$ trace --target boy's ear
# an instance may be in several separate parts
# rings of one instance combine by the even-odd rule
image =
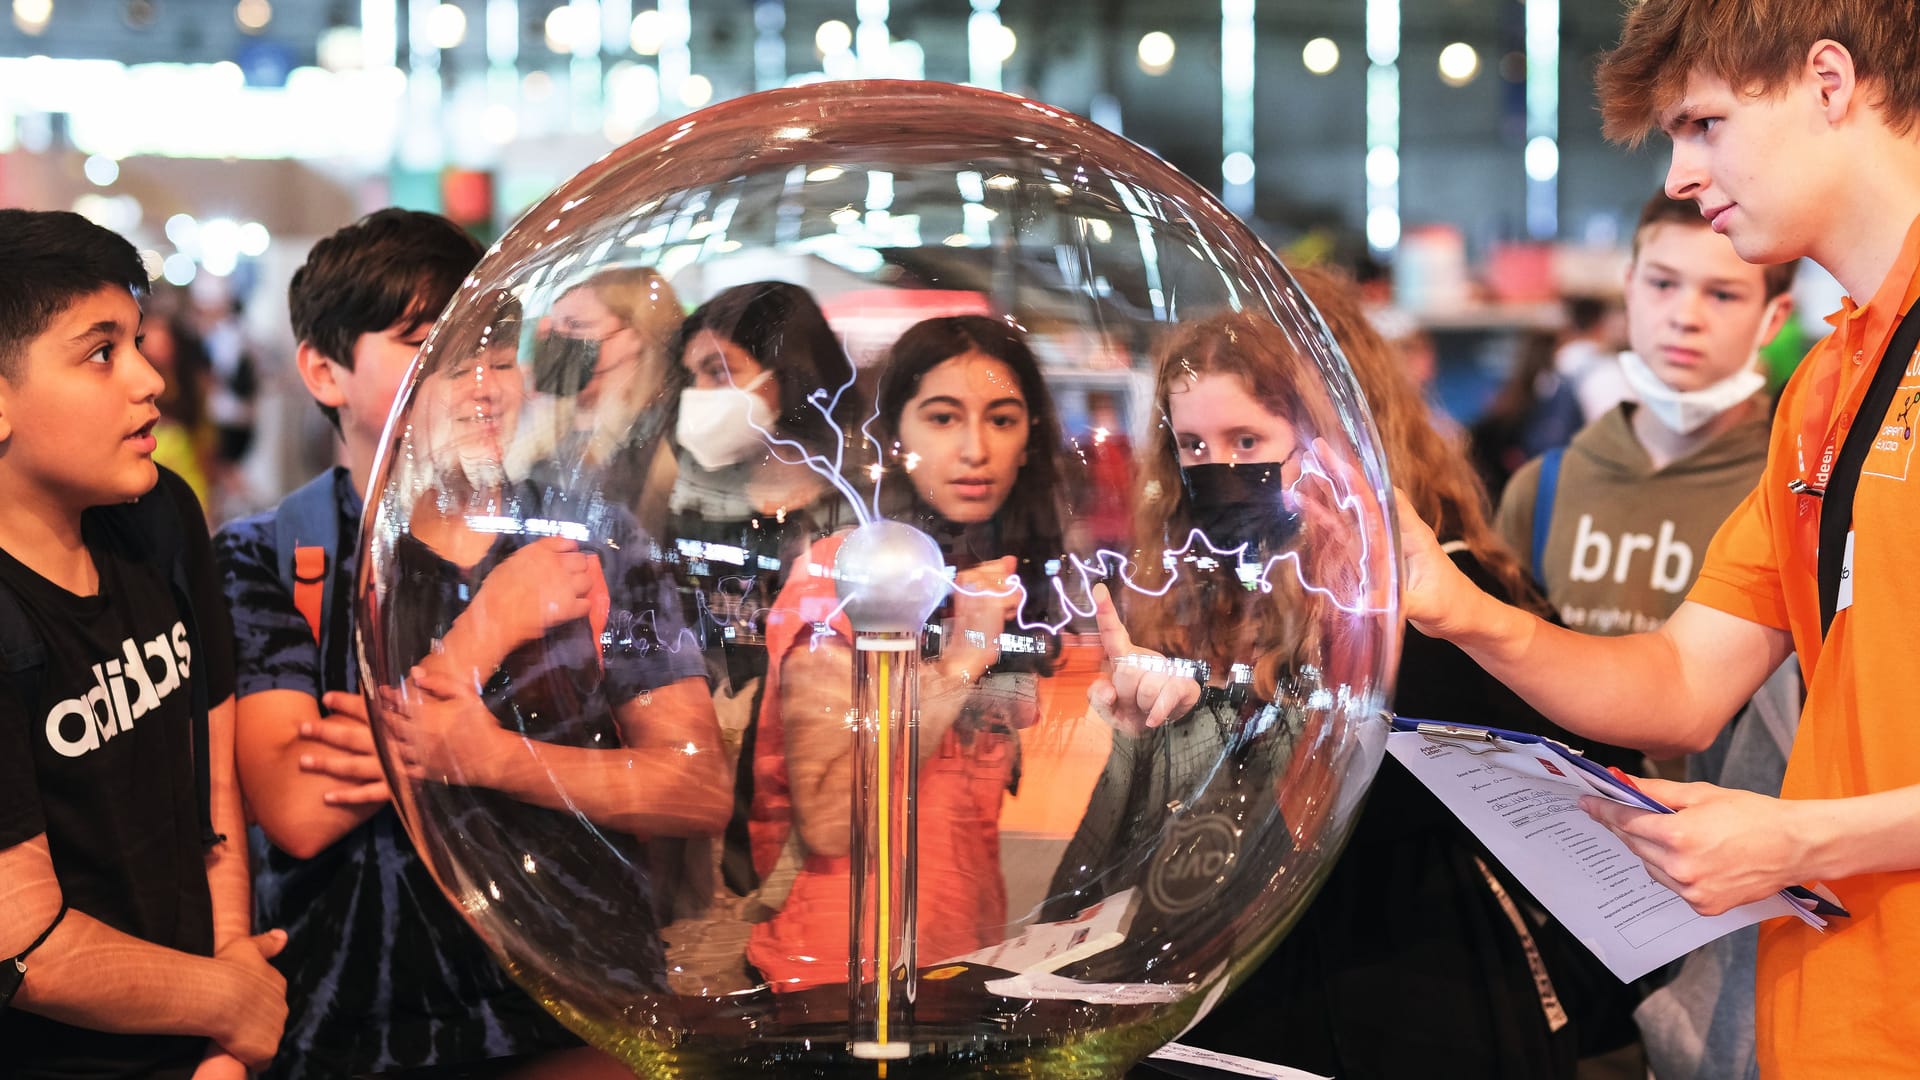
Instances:
[[[1770,343],[1782,328],[1794,309],[1794,301],[1791,293],[1784,293],[1773,299],[1771,313],[1766,320],[1760,339],[1761,344]]]
[[[310,394],[322,405],[338,408],[345,404],[345,393],[337,378],[337,365],[309,341],[301,341],[296,350],[295,363],[302,380]]]
[[[1819,85],[1821,101],[1829,123],[1837,123],[1846,116],[1857,90],[1857,75],[1853,59],[1845,46],[1831,39],[1822,39],[1814,44],[1809,52],[1806,70],[1809,77]]]

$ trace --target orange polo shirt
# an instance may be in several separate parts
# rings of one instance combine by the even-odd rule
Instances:
[[[1916,220],[1888,277],[1865,306],[1849,301],[1829,319],[1835,332],[1812,350],[1783,394],[1762,481],[1717,533],[1689,599],[1767,626],[1791,631],[1809,692],[1782,790],[1782,798],[1817,799],[1857,796],[1920,784],[1920,716],[1915,710],[1916,632],[1920,625],[1920,462],[1914,461],[1915,429],[1920,426],[1920,353],[1890,360],[1907,366],[1891,410],[1870,420],[1882,426],[1863,468],[1853,508],[1854,545],[1852,605],[1838,614],[1825,641],[1821,641],[1817,569],[1819,499],[1788,490],[1796,478],[1821,487],[1900,318],[1920,295],[1920,223]],[[1761,926],[1757,994],[1759,1061],[1765,1078],[1910,1076],[1920,1067],[1920,870],[1830,881],[1853,918],[1832,920],[1825,934],[1792,919],[1775,919]]]

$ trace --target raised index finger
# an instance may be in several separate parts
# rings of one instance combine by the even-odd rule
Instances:
[[[1134,652],[1130,635],[1119,618],[1107,587],[1103,584],[1095,584],[1092,589],[1097,627],[1102,646],[1109,660],[1116,661]]]

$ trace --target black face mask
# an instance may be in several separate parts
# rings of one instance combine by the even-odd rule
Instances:
[[[1230,549],[1246,544],[1245,555],[1282,549],[1294,540],[1301,528],[1302,514],[1290,505],[1280,462],[1237,464],[1203,464],[1180,469],[1194,527],[1201,530],[1215,548]]]
[[[562,397],[576,396],[584,389],[598,366],[601,341],[575,338],[553,333],[545,339],[534,360],[533,369],[535,389],[539,392]]]

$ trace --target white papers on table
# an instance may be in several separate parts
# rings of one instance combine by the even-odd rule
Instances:
[[[986,991],[1006,997],[1034,1000],[1070,1000],[1101,1004],[1135,1005],[1142,1004],[1165,1004],[1179,1001],[1194,991],[1193,984],[1106,983],[1084,982],[1049,973],[1022,973],[1003,979],[985,981]]]
[[[1018,936],[996,945],[957,957],[952,960],[1014,972],[1033,973],[1051,972],[1112,948],[1123,942],[1139,900],[1138,890],[1130,887],[1115,893],[1083,909],[1070,919],[1061,922],[1039,923],[1028,926]]]

